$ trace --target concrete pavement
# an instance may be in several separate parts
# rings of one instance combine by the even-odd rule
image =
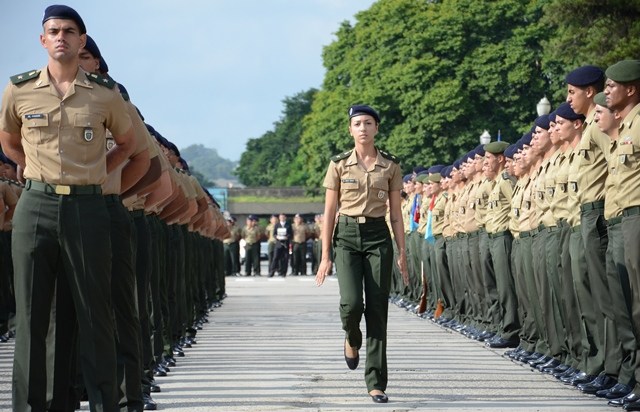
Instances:
[[[209,322],[197,337],[198,343],[185,351],[187,356],[179,359],[169,376],[156,379],[163,391],[153,395],[162,411],[367,411],[371,410],[418,411],[614,411],[602,401],[502,357],[502,350],[489,350],[482,345],[391,305],[389,313],[388,342],[389,384],[387,392],[391,401],[385,405],[373,404],[367,393],[363,377],[364,351],[357,371],[348,371],[343,358],[343,337],[338,312],[338,284],[333,276],[321,288],[316,287],[312,276],[279,278],[253,277],[227,278],[227,298],[222,306],[210,314]],[[12,344],[2,344],[0,348],[0,410],[10,410],[10,379]],[[88,404],[83,402],[83,409],[88,411]]]

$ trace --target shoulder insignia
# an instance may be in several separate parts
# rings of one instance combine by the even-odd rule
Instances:
[[[124,92],[121,90],[120,89],[120,93],[123,98],[126,102],[130,101],[130,97],[129,97],[128,93]]]
[[[16,75],[10,77],[11,82],[14,84],[19,84],[28,80],[34,79],[34,78],[38,77],[41,72],[40,70],[34,70]]]
[[[336,162],[337,162],[346,158],[350,156],[353,150],[349,150],[339,154],[332,157],[331,156],[331,161]]]
[[[399,164],[400,162],[400,160],[395,156],[389,153],[382,150],[378,149],[381,155],[385,158],[394,162],[395,163]]]
[[[109,78],[99,75],[91,73],[86,73],[86,75],[89,80],[101,85],[110,89],[113,89],[115,86],[115,81]]]
[[[449,196],[447,192],[444,192],[443,195],[444,198],[447,199],[448,199]]]

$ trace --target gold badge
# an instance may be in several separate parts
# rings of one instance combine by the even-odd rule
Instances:
[[[378,194],[378,198],[380,199],[384,199],[385,197],[385,192],[381,190],[380,190]]]

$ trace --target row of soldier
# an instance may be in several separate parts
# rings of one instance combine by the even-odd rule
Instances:
[[[500,141],[478,146],[451,165],[418,168],[404,178],[404,222],[411,276],[410,286],[405,288],[398,272],[393,279],[394,303],[417,312],[422,290],[427,289],[426,317],[495,348],[511,348],[504,355],[529,365],[585,392],[606,399],[611,406],[624,406],[624,410],[640,410],[640,189],[640,60],[624,60],[609,67],[606,72],[595,66],[582,66],[566,74],[567,99],[550,114],[539,116],[526,134],[513,145]],[[423,289],[422,273],[427,281]]]
[[[321,252],[320,235],[323,218],[321,214],[315,215],[313,223],[305,223],[303,216],[299,214],[294,215],[293,223],[288,222],[286,214],[271,215],[269,223],[263,229],[259,224],[259,218],[253,214],[248,216],[244,227],[237,226],[235,217],[227,215],[226,220],[230,235],[224,240],[225,270],[225,276],[240,276],[241,255],[240,248],[244,246],[244,276],[261,276],[260,257],[260,246],[263,241],[267,241],[267,267],[269,277],[273,277],[276,273],[280,276],[302,276],[308,274],[307,265],[307,253],[311,253],[311,274],[315,273],[320,260]],[[311,241],[311,251],[307,246],[308,241]]]
[[[40,40],[48,54],[48,66],[12,77],[3,95],[0,116],[0,139],[4,153],[0,185],[3,207],[0,313],[2,341],[15,335],[13,383],[13,410],[75,410],[85,392],[92,411],[136,411],[157,409],[150,392],[161,391],[153,376],[164,376],[183,354],[183,348],[195,344],[195,334],[207,320],[207,314],[225,298],[222,239],[230,235],[216,200],[191,175],[176,146],[147,124],[123,87],[109,77],[107,64],[95,42],[86,33],[86,26],[77,12],[67,6],[57,5],[46,8]],[[13,258],[14,277],[9,272]]]

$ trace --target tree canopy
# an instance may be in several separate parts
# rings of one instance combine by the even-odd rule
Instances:
[[[326,72],[322,87],[303,101],[311,106],[302,119],[303,110],[289,112],[291,103],[301,103],[301,95],[285,100],[284,115],[273,131],[249,142],[238,172],[242,183],[253,185],[304,185],[312,189],[320,187],[330,156],[354,146],[348,133],[347,108],[354,104],[369,104],[381,113],[380,133],[376,139],[378,146],[398,156],[405,172],[414,166],[449,162],[477,145],[482,131],[487,128],[495,140],[499,130],[503,140],[515,141],[528,129],[536,116],[536,103],[546,95],[555,107],[565,99],[564,75],[583,64],[594,64],[603,68],[623,58],[637,58],[640,47],[640,7],[639,3],[608,0],[456,0],[428,1],[404,0],[381,0],[356,15],[355,25],[345,21],[337,29],[335,41],[324,48],[322,57]]]

